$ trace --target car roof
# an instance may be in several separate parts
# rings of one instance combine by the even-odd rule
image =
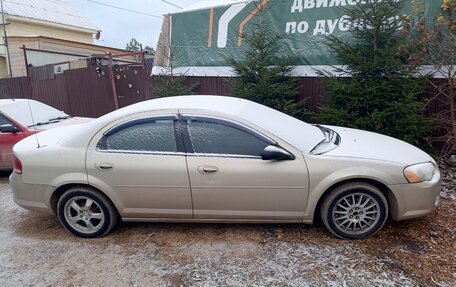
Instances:
[[[303,151],[308,152],[315,146],[325,138],[319,128],[301,121],[278,111],[248,100],[234,97],[218,96],[209,96],[185,96],[169,97],[150,100],[131,105],[108,114],[92,122],[96,125],[97,121],[106,122],[132,114],[146,112],[153,110],[178,110],[180,113],[186,110],[196,110],[212,112],[240,118],[247,121],[272,133]]]
[[[10,98],[12,99],[0,99],[0,106],[5,105],[11,104],[25,102],[29,100],[27,99],[16,99]]]
[[[142,102],[123,108],[124,112],[131,113],[137,113],[150,110],[171,109],[195,109],[208,110],[228,114],[235,116],[239,116],[241,112],[248,107],[251,108],[255,106],[260,107],[264,107],[256,103],[244,99],[232,97],[220,96],[183,96],[160,98]]]

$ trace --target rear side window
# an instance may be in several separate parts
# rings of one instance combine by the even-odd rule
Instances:
[[[177,152],[176,141],[174,127],[174,119],[141,119],[118,126],[109,131],[100,141],[96,147],[101,150],[122,151],[135,151],[158,152]]]
[[[259,156],[269,144],[267,141],[242,128],[230,123],[226,123],[210,119],[187,119],[187,125],[193,149],[195,153],[215,154],[240,155]]]

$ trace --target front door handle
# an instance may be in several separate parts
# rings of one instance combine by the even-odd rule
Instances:
[[[112,168],[114,167],[112,163],[102,162],[104,163],[99,163],[95,165],[96,168],[102,171],[106,171],[114,169]]]
[[[213,166],[199,166],[197,170],[198,170],[198,172],[205,175],[209,175],[217,173],[219,169],[217,167]]]

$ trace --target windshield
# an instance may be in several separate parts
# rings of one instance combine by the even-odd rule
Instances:
[[[314,126],[278,111],[252,102],[247,102],[246,107],[240,111],[238,115],[248,121],[266,130],[304,152],[307,153],[324,138],[319,129]],[[224,105],[224,109],[228,109],[228,107]]]
[[[70,116],[65,113],[45,104],[32,100],[18,100],[16,101],[12,100],[10,104],[7,104],[0,106],[0,111],[10,118],[17,122],[21,125],[28,127],[35,126],[33,125],[47,124],[53,122],[57,122],[64,119],[68,118]]]

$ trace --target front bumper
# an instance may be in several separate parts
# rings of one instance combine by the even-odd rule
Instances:
[[[22,175],[17,173],[13,172],[9,179],[10,184],[13,195],[13,199],[16,204],[28,210],[33,211],[51,214],[53,214],[48,195],[50,190],[50,186],[44,185],[28,184],[24,183],[22,179]]]
[[[439,197],[441,189],[441,181],[440,172],[437,172],[431,181],[412,184],[409,183],[405,184],[392,185],[388,186],[392,193],[389,197],[389,201],[391,206],[391,215],[394,220],[405,220],[424,216],[432,212],[436,207],[439,201]]]

